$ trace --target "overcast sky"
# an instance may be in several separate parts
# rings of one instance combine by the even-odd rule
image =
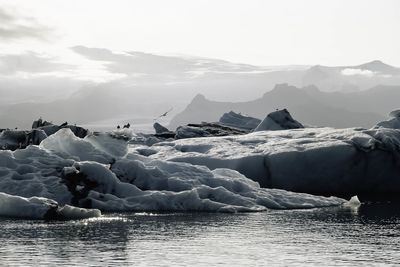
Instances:
[[[347,0],[343,1],[333,0],[277,0],[273,1],[259,0],[215,0],[209,1],[167,0],[126,1],[120,0],[105,1],[95,0],[16,0],[10,1],[0,0],[0,48],[2,54],[29,51],[64,54],[65,62],[74,57],[66,52],[69,47],[80,45],[124,51],[139,51],[166,54],[182,54],[224,59],[231,61],[260,65],[313,64],[336,65],[354,65],[377,59],[393,65],[400,66],[400,1],[392,0]]]

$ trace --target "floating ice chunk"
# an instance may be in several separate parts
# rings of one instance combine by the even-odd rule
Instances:
[[[0,192],[0,216],[13,217],[25,218],[40,219],[44,219],[47,215],[53,211],[57,210],[58,204],[57,202],[49,199],[37,197],[25,198],[18,196],[11,195]]]
[[[33,219],[80,219],[92,217],[97,217],[101,216],[101,211],[93,209],[92,210],[73,207],[69,206],[59,207],[57,202],[48,198],[36,197],[26,198],[0,192],[0,216]]]
[[[285,109],[277,111],[276,111],[269,114],[267,116],[255,129],[254,131],[277,130],[294,129],[300,128],[304,128],[304,126],[300,123],[292,118],[289,112]]]
[[[101,211],[97,209],[88,209],[80,208],[68,205],[59,208],[57,212],[61,217],[62,218],[72,220],[79,219],[83,219],[95,217],[100,217],[101,215]]]
[[[240,114],[239,114],[232,111],[223,114],[219,120],[221,124],[236,128],[241,129],[248,131],[250,131],[256,128],[261,122],[261,120],[259,119],[247,116],[244,116]]]

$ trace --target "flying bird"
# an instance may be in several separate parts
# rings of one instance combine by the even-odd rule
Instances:
[[[156,118],[152,121],[155,121],[162,117],[166,117],[168,113],[172,111],[174,109],[172,108],[170,109]]]

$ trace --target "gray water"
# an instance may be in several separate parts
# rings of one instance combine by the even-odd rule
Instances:
[[[100,218],[74,221],[58,222],[0,219],[0,266],[53,266],[57,265],[74,266],[178,266],[198,265],[202,266],[219,265],[239,266],[304,265],[326,266],[337,265],[349,266],[360,265],[397,265],[400,261],[400,206],[392,205],[366,205],[358,208],[342,207],[301,210],[270,211],[261,213],[227,214],[207,213],[135,213],[107,214]]]

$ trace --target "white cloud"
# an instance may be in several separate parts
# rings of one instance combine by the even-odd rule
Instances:
[[[346,68],[347,69],[343,69],[341,72],[342,75],[349,76],[359,75],[364,76],[371,77],[375,75],[375,72],[368,70],[364,69]]]
[[[52,31],[52,29],[47,26],[42,25],[37,22],[34,18],[24,16],[14,13],[12,14],[8,11],[0,7],[0,40],[5,41],[14,41],[18,39],[30,39],[47,40],[47,39]]]

